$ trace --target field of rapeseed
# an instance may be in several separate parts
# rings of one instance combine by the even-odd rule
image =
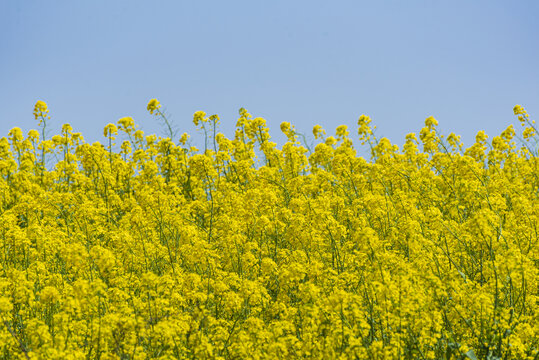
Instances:
[[[0,359],[510,359],[539,359],[539,163],[536,128],[521,105],[513,108],[524,131],[510,127],[491,140],[481,131],[472,146],[464,150],[459,136],[439,134],[436,120],[429,116],[418,136],[409,133],[402,148],[374,135],[369,116],[359,117],[358,131],[351,135],[347,126],[339,126],[331,137],[318,125],[312,129],[318,143],[312,150],[302,144],[292,124],[280,124],[288,140],[280,149],[271,140],[264,118],[254,118],[242,108],[233,140],[217,132],[218,117],[196,111],[193,121],[205,136],[204,150],[189,146],[187,133],[176,139],[143,134],[129,117],[104,127],[105,143],[89,144],[66,123],[58,135],[47,138],[48,106],[40,100],[33,109],[38,128],[25,135],[16,127],[0,140]],[[147,104],[150,113],[163,120],[174,134],[156,99]],[[371,160],[358,157],[352,139],[371,148]]]

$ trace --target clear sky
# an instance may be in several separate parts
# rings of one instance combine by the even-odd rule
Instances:
[[[282,121],[291,121],[299,131],[310,134],[313,125],[320,124],[331,134],[339,124],[347,124],[356,135],[356,121],[361,114],[369,114],[378,128],[377,133],[402,146],[405,134],[420,131],[425,118],[431,115],[438,119],[441,131],[460,133],[468,146],[479,129],[484,129],[492,138],[511,123],[518,125],[511,108],[516,104],[522,104],[535,120],[539,115],[539,1],[276,1],[133,1],[106,0],[76,1],[0,0],[0,136],[6,136],[10,128],[17,126],[26,131],[37,126],[32,114],[33,106],[38,99],[49,104],[53,134],[67,121],[90,142],[101,140],[104,125],[125,116],[132,116],[145,132],[165,134],[145,108],[151,97],[160,100],[181,132],[190,132],[196,140],[192,116],[197,109],[221,115],[221,132],[232,138],[240,106],[266,119],[276,142],[282,143],[284,137],[278,129]]]

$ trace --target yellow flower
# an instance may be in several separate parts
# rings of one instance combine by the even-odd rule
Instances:
[[[479,143],[485,143],[488,137],[485,132],[481,130],[481,131],[478,132],[476,136],[476,142]]]
[[[349,133],[347,130],[347,126],[345,125],[339,125],[336,130],[336,135],[340,138],[348,137]]]
[[[114,135],[117,135],[118,131],[118,130],[115,124],[110,123],[106,125],[104,129],[104,136],[107,137]]]
[[[60,298],[60,294],[56,288],[51,286],[46,286],[41,290],[40,295],[40,301],[43,303],[49,303],[54,302]]]
[[[535,129],[531,127],[527,127],[523,132],[523,138],[527,140],[533,137],[536,133]]]
[[[104,127],[108,145],[97,142],[89,144],[67,124],[49,140],[39,142],[41,132],[30,130],[26,139],[18,127],[0,140],[0,237],[2,269],[0,273],[0,358],[26,357],[43,359],[126,358],[144,359],[158,354],[161,359],[190,358],[432,359],[489,358],[533,359],[537,355],[536,340],[539,335],[537,296],[539,277],[537,225],[539,218],[536,142],[527,142],[524,149],[516,149],[515,141],[536,136],[534,126],[521,106],[513,110],[526,123],[522,135],[511,126],[490,141],[484,130],[477,133],[476,142],[463,152],[460,137],[452,132],[445,137],[436,130],[437,121],[429,116],[420,132],[407,134],[402,151],[387,138],[375,138],[370,118],[362,114],[358,121],[359,140],[372,155],[370,161],[359,156],[344,124],[336,128],[336,135],[326,139],[320,125],[313,126],[314,138],[322,138],[308,156],[292,124],[285,122],[280,127],[289,140],[279,148],[271,139],[265,120],[241,110],[233,140],[213,131],[219,117],[196,111],[193,121],[215,147],[201,154],[196,147],[186,147],[189,137],[185,132],[177,142],[138,130],[130,116]],[[116,148],[113,139],[119,129],[130,137]],[[56,164],[46,164],[46,153],[56,155]],[[43,104],[35,112],[43,115]]]
[[[0,299],[0,313],[7,313],[11,312],[13,308],[13,304],[12,303],[7,297],[3,296],[1,296]]]
[[[132,149],[130,141],[126,140],[127,141],[123,141],[121,145],[122,154],[130,154],[132,151]]]
[[[137,141],[142,141],[144,138],[144,132],[141,130],[137,130],[136,132],[135,130],[134,136]]]
[[[129,135],[135,130],[135,125],[134,121],[132,117],[122,117],[124,118],[120,118],[117,123],[120,127],[121,130],[125,132]]]
[[[36,121],[39,117],[46,116],[47,116],[48,112],[49,112],[47,104],[43,101],[40,100],[36,102],[33,113],[35,117]]]
[[[312,131],[315,138],[316,139],[320,138],[327,133],[325,131],[320,125],[315,125]]]
[[[19,127],[15,127],[11,129],[8,134],[10,136],[11,140],[15,142],[22,141],[23,139],[23,135],[22,131]]]
[[[517,115],[526,114],[526,110],[520,105],[515,105],[513,110],[515,115]]]
[[[39,132],[33,129],[28,131],[28,137],[34,141],[38,141],[39,139]]]
[[[337,143],[337,140],[332,136],[331,136],[326,139],[325,144],[331,146]]]
[[[204,111],[196,111],[193,116],[193,124],[194,122],[195,126],[200,126],[198,125],[207,121],[206,114]]]
[[[182,145],[185,145],[190,136],[186,133],[183,133],[179,141]]]
[[[148,104],[147,106],[147,110],[152,114],[160,108],[161,106],[160,102],[156,99],[151,99]]]
[[[288,122],[283,122],[280,124],[280,128],[282,132],[286,134],[290,131],[291,127],[291,124]]]
[[[73,129],[72,128],[70,124],[63,124],[61,129],[62,133],[67,134],[71,134]]]
[[[427,118],[426,118],[425,122],[425,126],[431,129],[436,126],[438,125],[438,121],[433,117],[431,116]]]

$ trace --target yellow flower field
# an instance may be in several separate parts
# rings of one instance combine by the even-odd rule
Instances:
[[[233,140],[217,132],[220,117],[196,111],[193,120],[204,136],[204,150],[189,146],[187,133],[176,137],[156,98],[151,100],[147,111],[165,124],[169,137],[144,134],[128,116],[104,127],[104,143],[88,143],[66,123],[58,135],[46,137],[49,114],[46,102],[38,101],[34,110],[37,129],[24,134],[16,127],[0,140],[0,359],[535,359],[539,359],[539,162],[536,126],[521,105],[513,108],[523,130],[510,127],[491,139],[481,131],[472,146],[464,150],[459,136],[439,134],[436,120],[430,116],[417,136],[411,132],[401,148],[384,138],[376,139],[369,116],[360,116],[357,132],[340,125],[333,136],[317,125],[312,131],[319,144],[309,150],[292,124],[284,122],[280,128],[289,140],[279,149],[271,140],[266,122],[241,108]],[[356,155],[360,146],[367,146],[373,155],[370,161]]]

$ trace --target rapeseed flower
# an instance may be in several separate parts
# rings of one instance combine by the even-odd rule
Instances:
[[[147,110],[151,113],[149,114],[153,114],[154,112],[159,110],[161,106],[160,102],[156,99],[152,99],[148,102],[147,106]]]
[[[337,126],[335,136],[326,137],[320,125],[313,126],[314,150],[309,152],[291,123],[283,122],[280,127],[289,140],[280,148],[272,141],[266,121],[241,109],[233,139],[215,131],[220,118],[198,110],[192,120],[214,147],[201,152],[187,144],[190,135],[162,137],[138,130],[133,118],[124,117],[103,129],[108,144],[88,143],[66,123],[49,140],[39,131],[14,128],[0,140],[0,263],[0,357],[7,359],[163,358],[354,359],[446,359],[482,358],[533,359],[538,357],[539,240],[536,230],[539,220],[536,129],[523,107],[516,105],[514,113],[525,126],[520,134],[512,125],[493,138],[479,130],[473,145],[463,151],[459,135],[441,133],[433,116],[418,133],[407,134],[402,149],[385,137],[376,137],[371,118],[362,114],[358,121],[359,142],[370,147],[371,160],[357,156],[347,125]],[[34,108],[36,119],[47,119],[48,107],[40,101]],[[161,116],[160,103],[152,98],[147,110]],[[43,154],[53,154],[58,161],[48,170]],[[117,149],[113,143],[119,130],[128,135]],[[525,151],[516,147],[521,137]]]

